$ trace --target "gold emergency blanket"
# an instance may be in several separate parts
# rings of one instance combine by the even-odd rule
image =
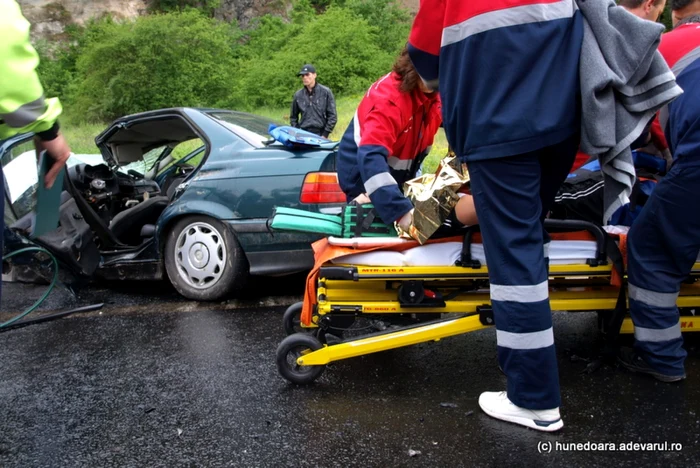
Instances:
[[[447,156],[441,160],[435,173],[422,175],[423,176],[407,181],[404,185],[404,193],[414,205],[415,209],[412,223],[407,233],[397,225],[397,230],[402,238],[411,238],[423,244],[430,238],[445,221],[459,200],[458,191],[463,185],[469,181],[469,177],[466,164],[460,163],[454,153],[449,152]]]

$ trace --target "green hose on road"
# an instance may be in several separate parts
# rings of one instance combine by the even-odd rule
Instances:
[[[3,323],[0,323],[0,329],[6,328],[12,325],[34,311],[41,305],[51,292],[55,286],[58,279],[58,263],[55,257],[50,252],[43,248],[39,247],[27,247],[13,252],[6,256],[7,259],[20,254],[30,252],[42,252],[48,255],[52,260],[54,272],[51,282],[45,293],[28,309],[17,316]]]

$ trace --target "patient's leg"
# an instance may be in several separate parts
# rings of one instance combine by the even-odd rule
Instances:
[[[455,213],[457,220],[463,225],[470,226],[478,224],[478,220],[473,198],[471,194],[465,194],[460,199],[455,207]]]

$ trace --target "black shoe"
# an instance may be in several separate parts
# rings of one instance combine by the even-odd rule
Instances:
[[[655,370],[641,357],[631,348],[621,348],[618,357],[618,362],[627,369],[631,371],[650,375],[662,382],[670,383],[679,381],[685,379],[686,377],[685,373],[676,376],[672,376],[660,373]]]

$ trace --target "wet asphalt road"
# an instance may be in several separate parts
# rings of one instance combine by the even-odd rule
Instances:
[[[275,349],[284,336],[280,324],[284,308],[273,304],[292,303],[301,291],[301,280],[268,280],[249,290],[246,298],[219,304],[194,304],[182,300],[165,284],[148,284],[92,287],[77,298],[58,290],[46,306],[59,309],[106,300],[104,311],[78,315],[57,321],[0,333],[0,467],[192,466],[383,466],[587,466],[697,466],[700,459],[700,355],[697,338],[688,342],[687,380],[680,384],[664,384],[607,366],[590,375],[580,375],[586,364],[572,357],[589,352],[597,336],[594,314],[555,314],[555,333],[560,365],[565,428],[559,434],[544,434],[490,419],[478,410],[477,399],[480,391],[505,389],[505,382],[496,365],[494,330],[487,330],[431,343],[336,363],[329,367],[316,385],[301,388],[289,385],[278,376],[274,361]],[[667,442],[683,444],[681,452],[563,451],[558,444],[587,443]],[[12,284],[4,286],[3,310],[16,310],[38,293],[38,288]],[[553,452],[540,454],[537,444],[551,442]],[[409,450],[421,452],[411,458]],[[274,290],[274,297],[261,296]]]

